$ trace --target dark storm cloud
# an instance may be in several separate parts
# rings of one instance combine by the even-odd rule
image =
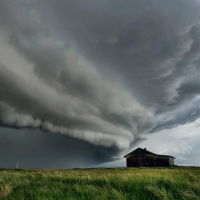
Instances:
[[[18,161],[19,168],[49,168],[84,167],[89,166],[100,163],[105,162],[110,159],[111,153],[116,153],[117,149],[111,148],[104,148],[100,146],[93,145],[89,143],[66,136],[58,134],[58,135],[48,132],[43,132],[39,130],[29,130],[31,129],[16,130],[5,128],[0,128],[0,135],[1,139],[0,141],[1,149],[0,153],[1,161],[1,168],[15,168]]]
[[[89,0],[82,2],[75,0],[71,1],[57,0],[46,1],[16,0],[13,4],[11,0],[1,0],[0,5],[0,111],[1,123],[6,126],[38,128],[55,133],[61,133],[90,143],[99,147],[114,149],[110,154],[110,158],[119,154],[119,150],[124,151],[132,147],[135,141],[139,140],[140,134],[146,132],[155,126],[155,119],[158,125],[153,130],[168,128],[197,119],[198,115],[194,114],[199,101],[198,81],[200,72],[199,67],[200,54],[199,43],[199,11],[200,5],[198,1],[177,0],[176,2],[169,0],[160,1],[156,0],[146,1],[137,0],[133,1],[104,1],[98,2]],[[180,105],[187,104],[192,100],[196,106],[188,106],[183,113]],[[174,115],[173,119],[168,120],[168,115]]]
[[[2,52],[0,71],[1,81],[1,99],[0,103],[1,117],[1,123],[5,126],[39,128],[50,131],[54,133],[60,133],[89,142],[95,145],[104,147],[106,152],[106,148],[110,148],[110,156],[115,156],[119,150],[125,150],[130,147],[131,142],[138,138],[141,133],[151,128],[154,124],[153,113],[140,104],[130,92],[126,90],[126,87],[123,82],[111,77],[104,77],[95,67],[94,63],[91,63],[81,56],[74,44],[70,48],[66,48],[66,42],[51,35],[48,28],[43,24],[41,16],[31,3],[27,5],[20,1],[16,3],[14,13],[10,1],[1,3],[7,8],[6,17],[11,16],[12,20],[8,18],[9,24],[5,23],[2,19],[1,42],[10,54],[10,59],[5,59],[8,53]],[[115,155],[112,150],[115,149]]]
[[[150,131],[151,133],[162,130],[162,129],[173,128],[177,126],[192,122],[200,118],[200,109],[199,104],[200,100],[199,96],[187,102],[181,103],[177,106],[172,106],[174,109],[168,111],[157,115],[157,126],[155,127]]]
[[[61,30],[60,35],[64,40],[73,39],[79,52],[92,62],[104,73],[113,73],[113,71],[121,76],[135,96],[146,105],[155,107],[156,112],[167,110],[169,105],[183,99],[177,91],[181,86],[196,70],[198,59],[198,46],[199,37],[198,39],[199,8],[198,1],[187,1],[182,0],[178,1],[126,1],[126,3],[119,1],[104,1],[100,3],[96,3],[88,0],[85,4],[74,1],[59,1],[59,3],[53,1],[51,6],[51,13],[46,9],[44,13],[50,18],[56,22],[52,27]]]
[[[178,1],[126,1],[125,3],[120,1],[104,1],[97,3],[93,1],[89,1],[82,3],[75,1],[60,1],[59,2],[52,1],[50,12],[43,7],[45,15],[57,23],[51,26],[60,30],[60,37],[64,40],[72,39],[79,52],[92,62],[101,72],[111,75],[114,71],[116,76],[121,76],[128,88],[137,99],[145,105],[159,114],[174,108],[178,108],[180,103],[185,104],[199,95],[198,89],[199,69],[199,17],[199,1],[190,1],[180,0]],[[192,121],[187,114],[170,122],[168,128],[180,123],[186,123]],[[197,108],[194,106],[191,110],[185,112],[194,112]],[[196,88],[196,94],[191,91]],[[48,19],[44,17],[44,20]]]

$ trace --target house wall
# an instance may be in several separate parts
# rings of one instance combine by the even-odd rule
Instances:
[[[169,157],[159,156],[135,156],[127,158],[127,167],[146,167],[167,166],[174,165],[174,159]]]
[[[137,167],[138,165],[137,161],[137,157],[131,157],[126,159],[127,161],[127,167]]]
[[[169,161],[170,165],[174,165],[174,158],[169,157]]]
[[[170,165],[169,161],[169,157],[163,157],[160,156],[156,157],[155,161],[156,159],[156,166],[169,166]]]

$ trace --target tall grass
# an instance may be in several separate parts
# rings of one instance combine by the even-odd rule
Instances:
[[[92,169],[78,169],[56,170],[0,170],[0,199],[11,200],[32,200],[60,200],[65,199],[69,200],[76,199],[89,200],[87,199],[98,200],[106,199],[127,200],[127,199],[136,200],[154,199],[171,200],[175,199],[182,200],[190,200],[200,199],[200,168],[190,167],[173,167],[169,168],[133,168],[125,169],[127,168],[106,169],[102,168]]]

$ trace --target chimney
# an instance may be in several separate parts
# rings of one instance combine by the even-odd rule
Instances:
[[[146,150],[146,148],[143,149]]]

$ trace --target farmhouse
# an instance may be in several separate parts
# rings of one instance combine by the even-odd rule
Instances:
[[[126,159],[127,167],[155,167],[160,166],[158,167],[165,166],[170,166],[174,165],[174,159],[175,157],[167,155],[159,155],[151,152],[147,150],[145,149],[147,148],[141,149],[143,148],[138,148],[123,157],[127,158]]]

